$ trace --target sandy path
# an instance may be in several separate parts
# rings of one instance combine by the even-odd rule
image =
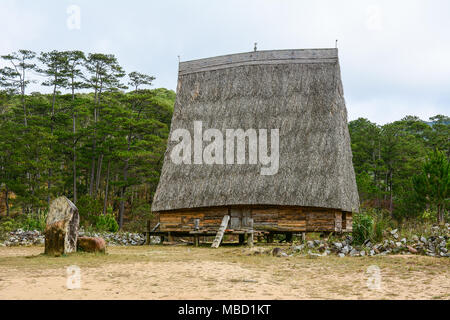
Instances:
[[[68,290],[66,286],[66,267],[77,262],[77,258],[62,258],[70,261],[54,260],[59,264],[47,266],[39,261],[35,262],[24,257],[38,255],[43,248],[1,248],[0,253],[0,299],[374,299],[450,299],[450,264],[447,259],[436,259],[412,256],[384,257],[380,259],[360,258],[333,258],[309,259],[302,257],[285,258],[261,257],[236,254],[236,250],[224,249],[223,254],[218,254],[207,249],[199,250],[183,248],[170,248],[160,247],[156,249],[136,248],[111,248],[107,259],[95,263],[80,261],[81,275],[81,289]],[[367,268],[371,265],[379,265],[381,276],[381,290],[370,290],[367,286]],[[125,256],[124,260],[112,261],[107,260]]]

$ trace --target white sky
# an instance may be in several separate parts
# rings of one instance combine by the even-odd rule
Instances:
[[[0,56],[20,49],[39,51],[79,49],[88,52],[114,53],[127,72],[138,71],[156,76],[155,86],[175,89],[177,80],[178,54],[182,61],[253,50],[253,43],[257,41],[259,50],[334,47],[337,38],[346,100],[350,120],[365,117],[380,124],[398,120],[407,115],[416,115],[425,120],[436,114],[450,114],[450,0],[345,1],[251,0],[166,0],[162,1],[136,0],[125,1],[111,0],[0,0]],[[80,10],[79,30],[74,14],[67,11],[74,5]]]

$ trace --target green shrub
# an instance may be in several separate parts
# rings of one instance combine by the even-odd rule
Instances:
[[[0,221],[0,231],[5,232],[16,231],[14,230],[21,229],[26,231],[37,230],[41,232],[45,230],[46,223],[47,211],[43,211],[36,214],[26,215],[17,215],[13,217],[2,218]]]
[[[371,240],[377,242],[382,241],[384,236],[384,231],[388,229],[388,228],[393,229],[397,228],[397,225],[392,219],[389,212],[385,210],[380,211],[378,210],[372,210],[368,212],[372,217],[374,221],[373,225],[373,229],[371,237]]]
[[[99,231],[113,232],[117,232],[119,230],[119,226],[113,214],[109,213],[105,215],[100,215],[95,217],[95,229]]]
[[[26,217],[22,223],[21,228],[21,229],[26,230],[37,230],[43,232],[45,229],[46,225],[47,211],[42,212],[44,213],[40,213],[36,215],[28,216]]]
[[[372,238],[374,221],[371,215],[367,213],[358,213],[354,215],[353,220],[353,238],[354,242],[358,244],[362,244],[365,240],[370,239]]]

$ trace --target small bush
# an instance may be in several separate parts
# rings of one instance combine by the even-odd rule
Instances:
[[[109,213],[105,215],[103,215],[95,216],[95,229],[99,231],[113,232],[117,232],[119,230],[119,226],[113,214]]]
[[[365,240],[370,239],[372,238],[374,221],[371,215],[367,213],[359,213],[354,215],[353,220],[353,238],[354,242],[358,244],[362,244]]]

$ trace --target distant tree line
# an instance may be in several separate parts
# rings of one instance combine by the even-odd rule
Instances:
[[[367,207],[387,210],[396,220],[419,217],[425,210],[435,211],[438,221],[443,222],[444,216],[448,214],[449,192],[450,122],[449,116],[437,115],[426,122],[414,116],[408,116],[398,121],[381,126],[362,118],[349,122],[353,160],[361,205]]]
[[[27,50],[21,50],[1,57],[4,67],[0,69],[0,188],[6,201],[6,215],[19,212],[28,215],[35,215],[46,209],[51,199],[60,195],[66,195],[80,207],[80,213],[88,217],[115,213],[118,224],[122,228],[126,217],[133,222],[135,213],[143,219],[150,214],[150,202],[158,182],[168,135],[175,97],[175,92],[164,89],[148,89],[155,77],[137,72],[125,73],[114,55],[97,53],[87,54],[80,51],[56,51],[37,53]],[[39,85],[47,88],[48,93],[28,92],[30,85],[35,81],[37,75],[44,79]]]

